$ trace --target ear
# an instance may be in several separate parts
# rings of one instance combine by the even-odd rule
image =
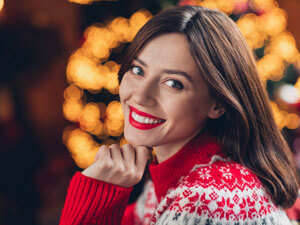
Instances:
[[[208,117],[212,119],[217,119],[222,116],[225,112],[225,110],[221,104],[215,102],[212,106],[208,113]]]

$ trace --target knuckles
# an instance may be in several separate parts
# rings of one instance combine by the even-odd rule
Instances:
[[[121,150],[119,151],[130,151],[134,150],[134,147],[130,144],[124,144],[121,149],[120,146],[116,144],[109,145],[111,146],[103,145],[101,146],[98,151],[95,158],[95,162],[97,165],[98,170],[100,174],[102,173],[107,175],[110,177],[114,177],[119,181],[117,182],[113,182],[117,184],[120,180],[121,176],[122,178],[122,183],[126,183],[125,187],[126,186],[131,186],[136,184],[139,183],[142,178],[143,174],[144,171],[139,171],[138,167],[135,165],[129,165],[124,161],[115,161],[110,157],[110,153],[109,152],[111,148],[117,148]]]

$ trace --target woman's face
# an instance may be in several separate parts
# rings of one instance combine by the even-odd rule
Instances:
[[[162,147],[170,150],[180,148],[201,130],[207,117],[216,118],[218,115],[214,100],[210,96],[207,87],[203,81],[189,49],[187,41],[184,35],[177,33],[165,34],[157,37],[146,44],[132,63],[131,68],[124,75],[120,87],[120,97],[124,114],[125,122],[124,133],[126,140],[135,145],[141,145],[158,148]]]

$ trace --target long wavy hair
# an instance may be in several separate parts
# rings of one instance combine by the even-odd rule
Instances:
[[[133,60],[145,44],[159,35],[170,33],[179,33],[184,34],[189,44],[190,51],[200,70],[200,74],[207,86],[212,97],[224,107],[225,113],[218,119],[208,119],[204,128],[211,131],[217,138],[223,148],[223,152],[233,160],[245,166],[255,173],[266,188],[276,204],[284,208],[288,208],[295,202],[298,191],[298,178],[291,151],[275,122],[266,91],[259,77],[254,57],[245,40],[235,23],[226,15],[220,11],[208,9],[197,6],[182,6],[170,8],[158,14],[148,21],[140,30],[127,50],[121,67],[119,71],[119,81],[121,82],[124,73],[128,71]]]

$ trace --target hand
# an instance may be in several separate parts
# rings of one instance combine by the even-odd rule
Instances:
[[[105,182],[110,183],[124,187],[130,187],[138,183],[142,178],[146,165],[151,153],[147,147],[142,146],[138,146],[134,147],[130,144],[126,144],[121,147],[116,144],[114,144],[109,146],[105,145],[101,146],[97,153],[94,163],[81,172],[83,175],[97,179]]]

